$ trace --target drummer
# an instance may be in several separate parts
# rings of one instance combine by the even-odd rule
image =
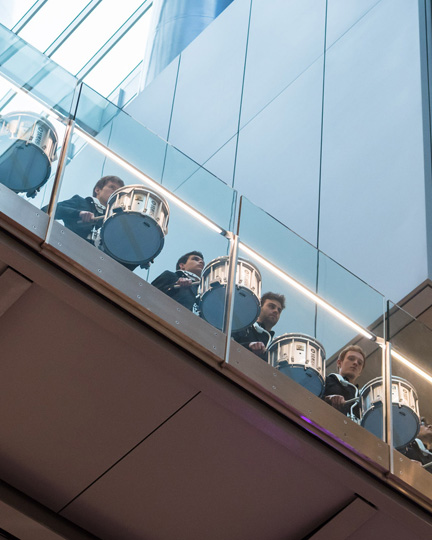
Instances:
[[[159,289],[191,311],[198,314],[198,305],[197,301],[198,287],[204,266],[204,258],[202,253],[198,251],[192,251],[181,256],[177,262],[175,272],[166,270],[153,281],[152,285]]]
[[[232,334],[233,339],[251,351],[262,359],[267,361],[267,351],[270,346],[275,334],[272,328],[276,325],[285,306],[285,296],[277,293],[267,292],[261,298],[260,304],[261,304],[260,314],[256,322],[244,330]]]
[[[428,471],[432,473],[432,425],[422,416],[420,424],[420,430],[416,439],[403,449],[400,449],[400,452],[410,459],[421,463]]]
[[[346,405],[346,401],[359,397],[359,391],[358,387],[355,383],[362,371],[365,365],[365,354],[362,348],[356,345],[349,345],[340,352],[337,362],[338,370],[338,374],[334,373],[327,375],[323,398],[328,403],[345,414],[349,414],[352,408],[355,415],[359,417],[359,411],[358,406],[354,407],[354,403]]]
[[[104,216],[108,200],[111,194],[116,190],[124,186],[124,182],[119,177],[110,175],[100,178],[94,186],[92,196],[84,198],[76,194],[72,198],[58,203],[55,214],[55,219],[63,220],[65,226],[81,237],[92,243],[92,230],[95,225],[95,218]],[[46,212],[48,207],[47,206],[41,209]]]

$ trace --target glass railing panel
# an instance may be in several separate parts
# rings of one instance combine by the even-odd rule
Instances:
[[[19,88],[23,87],[30,92],[46,106],[57,111],[61,116],[68,116],[70,112],[77,82],[76,78],[67,71],[0,24],[0,73],[7,78]]]
[[[5,79],[0,77],[2,95],[10,96],[1,102],[0,131],[0,182],[5,189],[0,203],[2,210],[15,220],[43,238],[47,225],[47,219],[43,219],[43,213],[34,212],[34,208],[41,209],[45,212],[50,200],[66,130],[66,118],[62,117],[33,97],[31,93],[15,92],[13,86]]]
[[[88,135],[83,138],[80,131],[73,132],[70,158],[65,168],[55,214],[56,220],[48,243],[82,269],[103,281],[122,295],[172,326],[175,332],[183,333],[222,358],[225,347],[221,345],[222,333],[211,326],[212,322],[200,317],[201,275],[206,264],[221,254],[226,255],[229,249],[229,242],[217,226],[166,189],[158,189],[158,184],[149,184],[142,173],[123,164],[88,143]],[[216,308],[223,318],[225,306],[224,290],[220,290]],[[180,260],[184,254],[190,254],[185,261]]]
[[[391,347],[393,433],[394,445],[396,449],[394,464],[395,474],[418,489],[427,485],[431,486],[424,492],[432,500],[432,488],[431,477],[425,474],[432,472],[432,401],[431,397],[432,383],[432,369],[430,359],[432,347],[432,329],[410,315],[397,305],[389,303],[387,318],[389,338]],[[402,454],[411,461],[404,460],[399,454]],[[427,321],[428,311],[422,315]]]
[[[235,199],[233,190],[219,179],[182,153],[167,143],[113,104],[85,85],[82,85],[76,113],[76,121],[78,126],[108,149],[124,159],[143,173],[162,185],[225,229],[231,228],[235,209]]]
[[[383,451],[383,429],[371,436],[357,427],[369,424],[362,414],[362,390],[372,378],[382,377],[383,351],[377,340],[383,332],[384,305],[382,296],[266,213],[242,198],[239,231],[239,259],[236,276],[236,294],[233,311],[232,324],[233,329],[229,361],[234,368],[238,365],[263,388],[295,410],[300,410],[303,418],[315,424],[365,454]],[[382,412],[378,411],[378,417],[373,420],[382,423]],[[384,455],[379,458],[385,460],[389,457]],[[341,355],[346,347],[351,348]]]

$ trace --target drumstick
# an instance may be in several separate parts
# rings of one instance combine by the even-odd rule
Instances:
[[[432,467],[432,462],[430,462],[421,466],[426,469],[428,469],[431,465]]]
[[[175,285],[173,286],[169,289],[168,290],[181,288],[183,286],[179,285]],[[199,284],[201,282],[199,281],[194,281],[190,283],[190,286]]]
[[[103,216],[94,217],[94,218],[88,222],[85,222],[81,220],[76,222],[78,223],[76,224],[82,224],[93,223],[93,222],[102,220],[106,217],[104,216]]]
[[[343,405],[350,405],[361,399],[360,397],[358,397],[345,401],[345,404]]]

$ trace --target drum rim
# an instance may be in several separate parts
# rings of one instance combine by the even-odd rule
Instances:
[[[281,362],[286,362],[288,367],[291,368],[301,368],[305,370],[310,370],[317,374],[320,379],[322,380],[323,384],[325,384],[325,379],[321,373],[316,369],[312,367],[309,365],[293,363],[289,363],[286,359]],[[277,369],[277,365],[271,366]]]
[[[392,383],[393,385],[393,381],[407,383],[413,391],[415,395],[415,397],[418,401],[418,394],[415,387],[408,380],[401,377],[392,375],[391,380],[392,378]],[[383,378],[384,377],[380,376],[373,379],[372,379],[367,383],[359,390],[359,394],[362,395],[364,390],[369,386],[370,386],[375,382],[380,380],[383,385]]]
[[[324,361],[326,358],[326,354],[325,349],[321,342],[311,336],[307,335],[308,334],[294,333],[285,333],[273,339],[272,343],[269,349],[269,353],[270,352],[274,345],[278,344],[281,339],[283,338],[287,338],[291,339],[294,337],[306,338],[308,341],[312,341],[318,344],[324,353]]]
[[[372,404],[369,408],[364,411],[366,412],[361,412],[360,424],[364,429],[368,430],[364,425],[362,422],[364,417],[365,418],[369,416],[370,416],[370,412],[377,408]],[[412,416],[414,416],[417,421],[417,424],[419,427],[420,423],[420,419],[419,417],[412,408],[406,405],[402,405],[401,408],[403,407],[405,409],[414,413]],[[402,444],[404,445],[399,446],[395,446],[395,448],[402,448],[407,445],[411,443],[415,439],[417,435],[416,435],[407,443]],[[394,403],[392,403],[392,407],[398,407],[398,404]],[[417,429],[417,433],[418,435],[418,431]]]
[[[230,259],[229,255],[225,255],[223,256],[217,257],[213,259],[208,263],[205,266],[202,271],[202,276],[204,275],[205,271],[209,268],[217,261],[225,260],[226,261]],[[236,262],[245,262],[250,265],[255,269],[258,274],[261,281],[262,281],[262,278],[261,273],[257,266],[249,260],[244,258],[238,257]]]
[[[11,149],[12,146],[20,143],[25,145],[25,147],[31,147],[35,149],[45,158],[48,163],[46,176],[43,181],[34,186],[23,189],[17,189],[10,187],[5,184],[4,185],[16,193],[30,193],[38,190],[46,184],[50,177],[52,168],[52,162],[49,158],[44,150],[38,145],[28,141],[24,139],[15,139],[13,143],[10,147]]]
[[[34,119],[39,120],[47,124],[52,130],[53,131],[56,138],[56,142],[58,142],[58,136],[55,128],[53,124],[45,117],[43,117],[39,114],[35,113],[31,111],[23,111],[19,112],[10,112],[3,114],[0,118],[0,123],[3,119],[7,119],[11,117],[22,116],[27,116]]]
[[[117,189],[112,193],[108,199],[107,204],[107,209],[108,209],[110,201],[120,192],[128,190],[133,190],[137,188],[142,190],[146,192],[146,194],[150,194],[156,196],[160,201],[166,207],[168,216],[169,216],[169,205],[165,198],[156,191],[146,187],[141,184],[130,184],[121,187]]]
[[[124,259],[118,256],[113,254],[110,250],[105,244],[102,239],[102,234],[101,236],[101,243],[103,247],[105,252],[112,258],[117,261],[128,264],[134,264],[138,265],[145,264],[155,259],[159,255],[162,250],[164,246],[165,236],[162,234],[160,246],[155,254],[153,254],[150,258],[137,260]]]

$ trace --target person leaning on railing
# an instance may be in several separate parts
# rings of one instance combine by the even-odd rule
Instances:
[[[267,361],[267,351],[270,346],[275,334],[272,328],[276,325],[285,306],[285,298],[283,295],[271,292],[267,292],[261,298],[261,307],[259,316],[256,322],[244,330],[232,334],[233,339],[251,351],[262,359]]]
[[[353,403],[347,404],[348,401],[358,398],[359,394],[358,386],[355,383],[362,372],[365,365],[365,353],[358,345],[349,345],[340,352],[337,362],[338,372],[327,375],[323,397],[324,400],[343,413],[349,415],[352,409],[354,414],[357,418],[360,418],[359,407]]]
[[[197,302],[198,286],[204,266],[204,258],[202,253],[198,251],[192,251],[183,255],[177,262],[175,272],[167,270],[157,277],[152,283],[153,286],[159,289],[166,294],[194,313],[198,313],[198,306]]]

